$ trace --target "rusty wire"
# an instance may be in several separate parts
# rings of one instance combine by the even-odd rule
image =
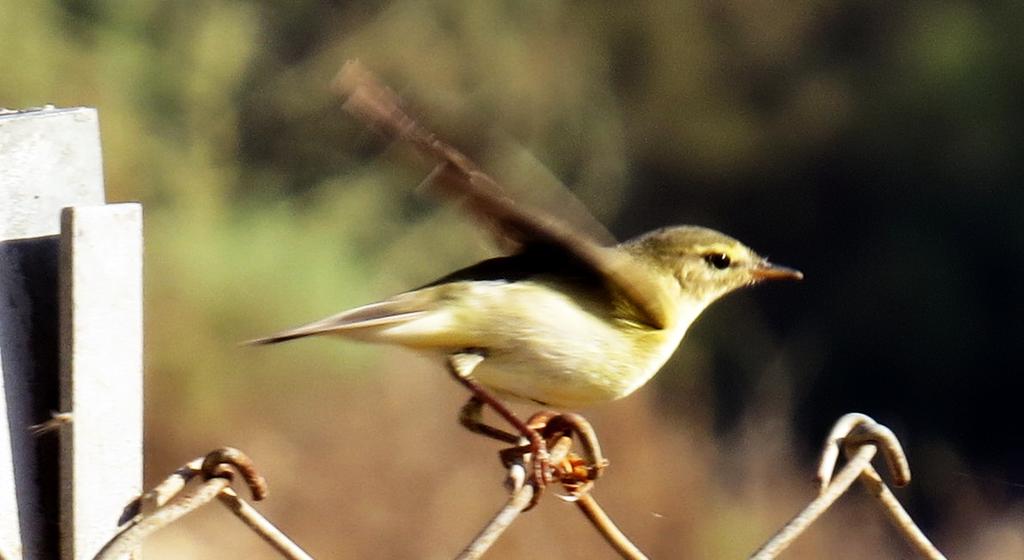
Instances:
[[[509,478],[516,487],[505,504],[456,558],[456,560],[475,560],[480,558],[531,503],[536,490],[534,485],[523,483],[525,479],[525,471],[522,463],[515,463],[510,466]],[[561,437],[550,449],[550,455],[553,463],[560,462],[565,459],[572,441],[569,437]]]
[[[545,411],[536,414],[528,421],[529,425],[543,434],[550,450],[550,462],[555,472],[554,478],[561,484],[568,494],[560,497],[575,504],[609,545],[624,558],[632,560],[646,560],[646,556],[622,532],[600,506],[591,493],[592,486],[607,465],[607,461],[601,453],[600,446],[593,428],[582,416],[572,413],[558,413]],[[509,477],[513,491],[506,503],[458,556],[456,560],[474,560],[480,558],[518,517],[530,507],[538,490],[534,483],[526,483],[525,455],[520,454],[517,461],[509,461]],[[582,452],[582,457],[571,452],[572,435],[578,438]]]
[[[225,447],[189,462],[125,509],[134,514],[126,526],[105,545],[96,556],[94,560],[113,560],[133,553],[149,535],[216,499],[222,503],[263,539],[285,557],[294,560],[312,560],[312,558],[232,490],[231,485],[235,470],[241,475],[255,500],[262,500],[267,494],[265,479],[259,475],[250,459],[237,449]],[[189,490],[187,484],[201,475],[203,481]]]
[[[575,502],[577,506],[610,546],[624,558],[632,560],[646,560],[647,556],[634,544],[627,538],[600,506],[590,493],[581,496]]]
[[[910,482],[909,466],[899,441],[889,429],[863,414],[852,413],[843,416],[835,424],[826,440],[818,469],[819,495],[757,551],[751,556],[751,560],[766,560],[775,558],[795,540],[859,479],[878,502],[894,525],[920,555],[931,560],[944,560],[945,558],[916,525],[870,463],[881,448],[895,484],[902,486]],[[841,449],[846,456],[848,462],[836,475],[832,475]]]
[[[286,559],[307,560],[313,559],[238,495],[230,486],[235,472],[241,475],[256,501],[266,496],[266,484],[247,456],[234,448],[223,448],[189,462],[126,508],[127,525],[96,555],[96,560],[109,560],[133,553],[149,535],[215,499],[221,502]],[[891,431],[864,414],[846,414],[837,421],[826,439],[818,470],[819,495],[750,558],[757,560],[774,559],[814,523],[858,479],[877,500],[892,522],[921,556],[933,560],[945,558],[919,529],[871,465],[871,461],[881,449],[896,485],[909,483],[910,471],[901,445]],[[535,416],[528,422],[543,434],[551,452],[552,480],[560,483],[568,494],[562,498],[575,504],[610,546],[623,558],[638,560],[647,558],[615,525],[593,497],[591,488],[607,463],[601,454],[596,435],[588,423],[580,415],[543,412]],[[522,448],[517,458],[507,461],[512,491],[506,503],[456,558],[460,560],[479,559],[531,503],[537,491],[536,482],[527,477],[528,447]],[[840,452],[846,456],[848,462],[833,476]],[[571,451],[574,440],[579,440],[582,456]]]

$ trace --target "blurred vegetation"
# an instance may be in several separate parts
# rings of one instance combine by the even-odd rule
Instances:
[[[251,452],[281,492],[266,507],[296,538],[323,556],[449,557],[501,499],[490,448],[452,427],[461,394],[441,373],[392,350],[322,341],[266,350],[238,349],[236,342],[414,286],[489,254],[485,240],[456,214],[412,194],[423,174],[398,166],[378,139],[345,116],[325,87],[344,59],[360,58],[393,85],[425,118],[515,185],[564,181],[621,238],[667,223],[699,223],[726,231],[808,274],[803,285],[762,288],[718,304],[701,320],[665,373],[632,398],[591,412],[615,465],[600,494],[628,531],[656,558],[688,551],[705,558],[742,557],[807,498],[808,459],[833,418],[855,409],[894,427],[910,448],[915,494],[904,494],[954,557],[1019,558],[1022,550],[1024,446],[1015,415],[1024,387],[1016,352],[1024,338],[1024,168],[1024,11],[1019,2],[741,1],[695,2],[321,2],[0,1],[0,106],[89,105],[100,110],[108,198],[146,204],[148,474],[155,477],[213,446],[230,443]],[[873,512],[852,505],[793,556],[866,558],[902,554]],[[557,503],[546,503],[504,541],[496,557],[522,557],[533,547],[556,551],[561,534],[583,558],[603,550],[597,539],[567,520]],[[228,538],[197,522],[153,545],[155,554],[216,557],[199,537]],[[465,458],[455,467],[411,460],[440,451]],[[399,539],[383,536],[397,526],[416,527]],[[856,530],[857,550],[835,549]]]

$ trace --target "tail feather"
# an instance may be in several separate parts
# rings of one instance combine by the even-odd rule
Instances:
[[[334,333],[341,334],[347,332],[371,329],[404,323],[423,315],[426,311],[409,307],[407,301],[389,300],[352,309],[327,318],[260,338],[246,341],[244,345],[269,345],[309,336]]]

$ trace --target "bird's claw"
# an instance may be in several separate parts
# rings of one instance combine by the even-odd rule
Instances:
[[[522,511],[528,511],[537,505],[547,485],[551,480],[551,464],[550,457],[545,441],[539,438],[530,445],[530,461],[532,468],[532,474],[530,482],[534,488],[534,492],[529,504]]]
[[[520,445],[502,450],[500,456],[509,473],[506,484],[512,492],[517,492],[526,484],[533,486],[534,492],[530,502],[523,512],[531,509],[537,504],[546,487],[552,483],[561,484],[568,494],[556,496],[561,499],[572,502],[587,494],[609,463],[602,455],[595,435],[586,420],[576,414],[545,411],[534,415],[528,423],[530,432],[524,433]],[[574,437],[581,445],[583,454],[569,453],[553,464],[549,447],[561,438]]]

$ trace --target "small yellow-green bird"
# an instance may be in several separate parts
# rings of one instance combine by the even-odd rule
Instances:
[[[332,335],[371,342],[398,344],[440,358],[464,353],[482,357],[468,376],[497,393],[560,408],[575,408],[625,397],[649,381],[679,345],[689,326],[710,303],[735,289],[769,279],[800,278],[799,272],[772,264],[729,236],[702,227],[679,226],[660,229],[608,248],[587,241],[584,246],[528,245],[517,254],[487,260],[450,274],[426,286],[261,339],[255,343],[274,343],[312,335]]]
[[[466,157],[404,114],[396,97],[358,65],[348,64],[335,84],[346,99],[346,109],[396,141],[408,143],[437,166],[426,183],[443,195],[459,200],[470,214],[487,223],[511,255],[490,259],[453,273],[423,287],[252,342],[263,345],[314,335],[330,335],[371,342],[398,344],[447,361],[450,371],[473,392],[475,400],[491,405],[530,439],[535,452],[543,451],[538,435],[490,396],[490,392],[565,409],[614,400],[630,394],[650,380],[679,345],[690,325],[709,304],[735,289],[770,279],[800,279],[801,272],[772,264],[735,239],[704,227],[680,226],[659,229],[620,244],[608,243],[602,229],[591,227],[591,233],[515,202]],[[538,474],[543,484],[543,461]]]

